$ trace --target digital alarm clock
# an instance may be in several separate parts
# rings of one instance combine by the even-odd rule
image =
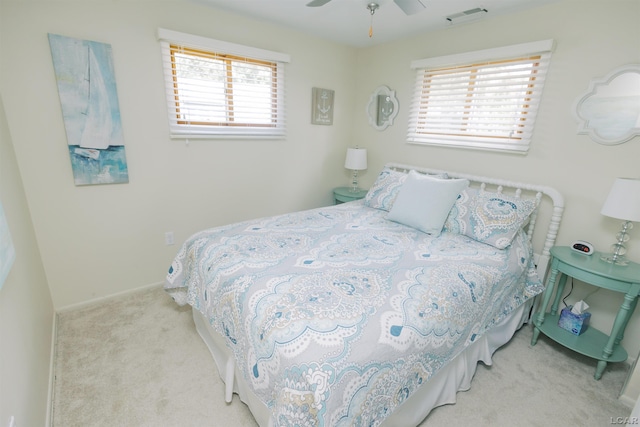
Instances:
[[[574,242],[571,246],[571,249],[577,252],[587,255],[591,255],[594,251],[593,245],[585,241],[581,241],[579,240]]]

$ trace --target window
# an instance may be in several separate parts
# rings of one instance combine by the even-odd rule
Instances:
[[[415,98],[410,112],[408,139],[410,143],[441,145],[526,153],[529,147],[553,44],[552,40],[544,41],[462,54],[414,61],[411,68],[417,69],[417,78],[414,93]]]
[[[284,95],[284,64],[290,60],[288,55],[161,29],[159,35],[162,51],[171,136],[175,138],[248,137],[282,137],[285,132]]]

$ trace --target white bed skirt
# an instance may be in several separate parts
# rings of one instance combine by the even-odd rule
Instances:
[[[528,320],[532,302],[529,300],[488,333],[472,344],[421,387],[396,410],[381,426],[406,427],[415,427],[428,415],[433,408],[446,404],[456,403],[456,392],[469,389],[479,361],[491,366],[493,353],[512,338],[513,334]],[[262,427],[274,427],[270,411],[252,392],[242,377],[236,371],[231,351],[226,347],[223,337],[210,327],[207,321],[201,313],[194,309],[193,316],[197,330],[212,354],[226,388],[225,401],[231,402],[233,393],[237,394],[244,403],[248,405],[258,424]]]

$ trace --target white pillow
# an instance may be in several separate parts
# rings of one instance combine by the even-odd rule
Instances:
[[[449,213],[459,194],[469,185],[469,181],[465,179],[441,179],[421,174],[412,170],[402,186],[392,207],[387,216],[388,219],[417,229],[431,235],[439,236]]]
[[[364,200],[364,205],[369,207],[390,211],[400,189],[408,175],[406,173],[397,171],[385,166],[378,176],[376,180],[367,193]],[[445,173],[429,175],[434,177],[446,179],[449,176]]]

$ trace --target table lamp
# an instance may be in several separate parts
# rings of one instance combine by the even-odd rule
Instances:
[[[632,222],[636,222],[640,221],[640,179],[628,178],[617,178],[613,185],[601,210],[601,214],[614,218],[623,220],[622,229],[616,236],[617,242],[611,246],[612,253],[602,255],[601,260],[619,265],[627,265],[629,261],[625,258],[626,248],[624,244],[630,239],[628,233],[633,226]]]
[[[353,171],[352,185],[349,192],[357,192],[361,190],[358,188],[357,175],[359,170],[367,170],[367,150],[362,148],[348,148],[344,167]]]

